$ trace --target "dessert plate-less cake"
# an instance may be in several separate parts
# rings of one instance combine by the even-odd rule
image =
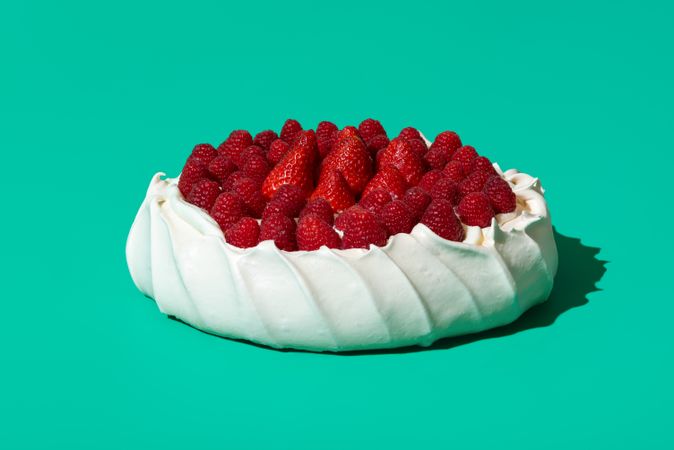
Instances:
[[[557,254],[548,210],[539,180],[516,170],[504,171],[448,130],[439,134],[432,143],[410,126],[392,140],[378,121],[368,118],[357,127],[338,128],[330,122],[321,122],[315,131],[303,129],[297,121],[287,120],[279,135],[269,129],[254,136],[236,129],[217,149],[207,143],[195,146],[178,179],[155,174],[129,234],[126,252],[130,271],[137,288],[156,301],[160,310],[206,332],[276,347],[323,351],[365,350],[416,345],[426,346],[443,337],[477,332],[512,322],[530,307],[548,299],[557,266]]]

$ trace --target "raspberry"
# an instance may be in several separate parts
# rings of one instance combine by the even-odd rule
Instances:
[[[224,192],[219,195],[210,211],[210,215],[218,224],[223,231],[225,231],[245,216],[245,206],[237,194],[230,192]]]
[[[478,171],[483,171],[489,173],[493,175],[497,175],[497,173],[489,159],[483,156],[479,156],[475,158],[470,162],[471,168],[471,172]]]
[[[426,144],[423,140],[419,139],[409,139],[407,141],[411,148],[419,157],[423,158],[424,156],[427,152],[427,148]]]
[[[303,190],[296,186],[292,185],[282,185],[276,192],[267,204],[263,212],[263,217],[273,212],[282,214],[290,218],[297,217],[300,212],[304,207],[306,203],[305,194]]]
[[[218,155],[217,151],[211,144],[205,143],[203,144],[197,144],[193,149],[191,154],[189,158],[191,160],[197,160],[207,165]]]
[[[383,207],[380,216],[381,220],[386,228],[389,235],[394,235],[400,233],[410,233],[415,224],[412,211],[408,207],[402,200],[396,200],[389,203]]]
[[[266,157],[255,154],[243,162],[242,171],[243,173],[250,178],[261,183],[267,176],[270,170]]]
[[[263,148],[257,145],[251,145],[242,151],[237,157],[234,161],[240,169],[243,167],[247,160],[255,156],[260,157],[266,160],[266,154]]]
[[[179,189],[184,198],[187,198],[194,184],[202,178],[207,178],[209,174],[206,165],[197,160],[189,160],[189,158],[180,175],[178,186]]]
[[[462,197],[472,192],[482,191],[487,181],[491,176],[491,174],[486,172],[481,171],[477,171],[472,173],[461,182],[458,184],[459,192],[460,196]]]
[[[494,174],[487,182],[484,187],[484,192],[489,199],[492,207],[496,213],[506,213],[514,211],[516,208],[516,196],[512,190],[508,182],[499,176]]]
[[[228,138],[219,146],[217,150],[219,154],[230,157],[235,162],[238,155],[245,149],[253,143],[252,137],[248,131],[244,130],[235,130],[230,133]]]
[[[464,230],[459,220],[454,212],[451,202],[444,200],[433,200],[429,205],[424,214],[420,222],[425,225],[437,235],[445,239],[459,242],[463,240],[465,235]]]
[[[372,138],[377,135],[386,135],[386,132],[383,127],[379,121],[374,119],[369,118],[362,121],[358,127],[359,133],[362,139],[367,142]]]
[[[387,232],[372,213],[358,206],[353,206],[340,215],[334,223],[343,231],[342,244],[342,249],[357,248],[363,248],[367,249],[371,243],[378,246],[385,246],[387,239]]]
[[[460,183],[465,177],[465,173],[463,168],[463,164],[459,161],[449,161],[443,170],[443,174],[445,177],[450,179],[456,183]]]
[[[229,175],[236,171],[237,167],[228,157],[220,155],[213,159],[208,166],[208,171],[211,176],[215,179],[221,182],[227,179]]]
[[[390,141],[387,136],[383,134],[372,136],[367,143],[367,149],[369,153],[373,156],[377,155],[377,153],[388,145]]]
[[[460,147],[462,146],[462,144],[458,134],[452,131],[443,131],[437,135],[434,141],[434,144],[444,147],[449,148],[452,153]]]
[[[489,226],[494,215],[488,196],[482,192],[471,192],[462,198],[457,208],[457,211],[463,223],[467,225],[485,227]]]
[[[356,138],[362,140],[358,130],[353,126],[346,126],[336,134],[335,141],[334,139],[335,144],[346,138]]]
[[[260,228],[260,241],[273,240],[276,246],[280,249],[288,251],[293,251],[297,249],[297,245],[295,235],[296,225],[294,220],[278,213],[271,213],[262,220]]]
[[[454,206],[457,200],[458,194],[458,189],[456,184],[451,179],[447,178],[442,178],[434,184],[429,193],[434,200],[441,199],[450,201]]]
[[[474,147],[465,145],[467,146],[463,146],[456,150],[452,157],[452,160],[463,162],[469,162],[478,156],[478,154]]]
[[[245,174],[241,171],[236,171],[229,175],[222,184],[222,190],[224,191],[228,191],[232,190],[233,187],[236,182],[243,178],[247,178]]]
[[[338,127],[334,123],[326,121],[323,121],[318,124],[316,131],[317,143],[319,152],[321,159],[324,158],[331,151],[334,144],[334,139],[338,131]]]
[[[274,166],[279,163],[290,149],[290,145],[282,139],[275,139],[271,144],[269,150],[267,154],[267,159],[272,166]]]
[[[332,226],[324,221],[317,215],[310,214],[304,216],[299,220],[296,233],[297,245],[300,250],[305,250],[309,251],[316,250],[323,246],[330,248],[341,248],[341,239]]]
[[[388,192],[395,199],[403,196],[407,188],[405,180],[398,170],[392,166],[388,165],[381,168],[371,179],[366,186],[362,194],[364,198],[372,190],[380,188]]]
[[[418,220],[423,214],[429,204],[432,200],[429,194],[419,187],[412,187],[404,194],[403,200],[409,208],[413,215],[414,219],[418,221]]]
[[[259,242],[260,228],[256,220],[250,217],[244,217],[226,230],[224,233],[225,241],[234,246],[241,248],[247,248],[256,246]]]
[[[419,132],[419,131],[412,127],[406,127],[401,130],[398,136],[400,138],[407,140],[417,139],[418,140],[422,140],[422,138]]]
[[[372,212],[376,215],[379,215],[381,211],[384,206],[392,201],[391,194],[383,189],[374,189],[365,196],[360,200],[359,205],[364,208]]]
[[[205,178],[196,182],[193,186],[187,198],[187,201],[203,209],[210,210],[221,191],[219,183],[215,181]]]
[[[278,138],[278,136],[275,131],[271,130],[267,130],[259,132],[253,139],[253,143],[267,151],[274,140]]]
[[[330,205],[325,199],[321,198],[317,198],[317,199],[309,201],[301,212],[299,217],[301,218],[307,215],[313,215],[317,216],[327,223],[332,225],[334,221],[334,213]]]
[[[327,172],[323,172],[320,178],[317,186],[310,198],[312,199],[321,198],[325,199],[330,205],[333,211],[339,212],[347,208],[355,203],[355,198],[349,186],[341,172],[334,170]]]
[[[436,182],[443,178],[443,175],[441,171],[436,169],[434,169],[425,173],[419,182],[417,186],[427,192],[430,193],[432,189]]]
[[[244,176],[235,182],[232,187],[232,190],[239,195],[250,212],[253,217],[259,218],[265,207],[265,200],[260,189],[259,183],[250,178]]]
[[[297,134],[303,130],[301,124],[297,121],[293,119],[287,119],[282,128],[280,134],[280,138],[287,142],[288,144],[292,144]]]
[[[448,148],[444,147],[438,147],[432,145],[430,149],[424,154],[424,159],[428,166],[433,169],[437,169],[441,170],[446,165],[450,158],[450,154]]]

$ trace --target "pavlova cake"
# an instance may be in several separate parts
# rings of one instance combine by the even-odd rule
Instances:
[[[416,345],[427,346],[441,338],[480,331],[510,323],[530,307],[548,298],[557,266],[557,255],[548,209],[538,179],[515,170],[504,171],[449,130],[438,134],[432,143],[410,126],[392,140],[378,121],[369,118],[356,127],[339,128],[331,122],[321,122],[315,131],[303,129],[295,119],[286,121],[279,134],[268,129],[253,136],[245,130],[234,130],[218,148],[206,143],[195,146],[178,178],[165,178],[163,172],[154,175],[128,237],[126,252],[129,270],[138,289],[155,300],[161,312],[210,333],[276,347],[323,351],[363,350]]]

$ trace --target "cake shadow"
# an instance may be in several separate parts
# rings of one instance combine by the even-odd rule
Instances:
[[[547,327],[553,324],[558,317],[571,309],[583,306],[588,303],[588,294],[601,290],[595,286],[601,279],[606,271],[606,262],[597,258],[600,248],[583,245],[580,239],[563,235],[553,229],[559,257],[559,265],[552,292],[547,301],[530,309],[512,323],[496,328],[473,334],[444,338],[427,347],[411,346],[389,349],[362,350],[339,352],[323,352],[318,354],[341,356],[361,356],[383,354],[399,354],[450,349],[480,341],[508,336],[533,329]],[[244,340],[229,338],[224,338],[252,346],[280,352],[317,353],[306,350],[274,348]],[[171,319],[182,322],[173,316],[167,316]]]
[[[596,285],[601,279],[607,270],[605,266],[608,261],[604,261],[597,258],[600,248],[582,245],[581,239],[563,235],[554,230],[554,234],[559,256],[559,265],[552,292],[547,301],[532,308],[512,323],[496,328],[473,334],[440,339],[428,347],[413,346],[391,349],[344,352],[335,354],[341,356],[355,356],[362,355],[408,353],[449,349],[483,340],[498,338],[508,336],[533,329],[547,327],[553,324],[559,316],[574,308],[580,307],[588,303],[588,294],[600,290]]]

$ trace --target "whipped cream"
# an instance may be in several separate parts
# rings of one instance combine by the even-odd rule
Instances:
[[[411,233],[392,236],[384,247],[342,250],[323,247],[316,251],[286,252],[275,247],[273,241],[265,241],[253,248],[241,249],[227,243],[219,226],[205,211],[184,201],[177,187],[177,179],[162,179],[163,173],[154,175],[128,237],[126,253],[130,273],[138,289],[156,301],[160,311],[207,332],[223,336],[247,340],[277,348],[287,347],[317,351],[339,351],[398,347],[418,344],[426,347],[439,338],[477,332],[512,322],[533,305],[545,301],[550,293],[557,268],[557,254],[548,210],[539,180],[516,170],[503,172],[494,164],[498,172],[510,183],[517,197],[517,211],[495,217],[489,228],[467,227],[464,242],[452,242],[439,237],[423,224],[417,224]]]

